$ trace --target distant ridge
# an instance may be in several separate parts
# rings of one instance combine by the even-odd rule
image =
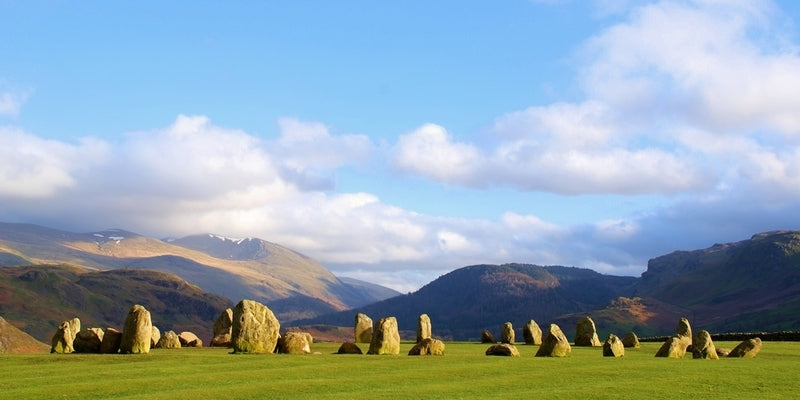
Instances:
[[[50,349],[48,345],[37,340],[28,334],[20,330],[8,322],[2,317],[0,317],[0,354],[27,353],[41,353],[46,352]]]

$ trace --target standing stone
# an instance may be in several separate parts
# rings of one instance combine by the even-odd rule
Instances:
[[[344,342],[339,348],[337,352],[337,354],[363,354],[362,350],[354,343],[352,342]]]
[[[575,343],[576,346],[585,346],[598,347],[602,345],[597,334],[595,322],[590,317],[586,316],[578,321],[576,328]]]
[[[104,333],[100,349],[100,353],[105,354],[115,354],[119,352],[121,342],[122,334],[121,332],[108,326]]]
[[[513,344],[504,343],[502,344],[496,344],[488,348],[485,353],[488,356],[504,356],[519,357],[520,355],[517,349]]]
[[[120,345],[120,352],[124,354],[147,354],[150,350],[152,331],[152,324],[150,312],[142,306],[137,304],[131,307],[126,318],[122,334]]]
[[[233,312],[231,308],[227,308],[217,318],[213,326],[213,337],[210,343],[210,346],[215,347],[229,347],[231,344],[231,335],[233,316]]]
[[[75,337],[73,348],[76,353],[100,353],[104,334],[103,330],[99,328],[87,328],[80,331]]]
[[[555,324],[550,324],[550,325],[542,340],[542,342],[535,356],[538,357],[568,357],[571,351],[571,347],[566,337],[560,328]]]
[[[515,333],[511,322],[505,322],[502,329],[501,334],[501,343],[514,344],[515,340]]]
[[[708,331],[702,330],[695,334],[693,338],[692,349],[693,358],[698,359],[719,359],[716,348]]]
[[[286,354],[307,354],[311,353],[310,343],[306,334],[302,332],[288,332],[279,339],[278,353]]]
[[[63,321],[59,326],[51,341],[51,353],[70,353],[74,351],[73,344],[76,335],[81,329],[80,319],[76,317],[70,320]]]
[[[666,340],[659,349],[654,357],[677,358],[679,359],[684,357],[688,346],[686,344],[685,338],[677,335],[673,335]]]
[[[258,302],[250,300],[241,300],[233,309],[233,316],[231,337],[231,341],[234,353],[273,353],[276,347],[279,336],[280,325],[273,313],[268,307]]]
[[[379,320],[373,327],[373,332],[368,353],[366,354],[381,355],[385,354],[390,355],[399,355],[400,339],[397,321],[395,317],[386,317]]]
[[[424,339],[418,343],[413,346],[408,353],[409,356],[421,355],[422,356],[427,355],[440,356],[444,356],[445,345],[443,341],[429,337]]]
[[[692,331],[691,327],[687,318],[681,318],[678,323],[676,330],[676,335],[683,341],[687,348],[692,344]]]
[[[163,333],[160,338],[155,347],[161,349],[171,349],[182,348],[181,343],[178,334],[171,330]]]
[[[151,349],[152,347],[153,349],[160,339],[161,335],[160,331],[155,325],[152,327],[151,344]]]
[[[760,351],[762,347],[762,342],[760,338],[754,338],[743,341],[739,344],[733,349],[730,352],[726,357],[735,358],[754,358]]]
[[[483,330],[481,334],[481,343],[497,343],[496,339],[494,337],[491,333],[491,332],[487,330]]]
[[[360,313],[355,314],[354,331],[355,343],[370,343],[372,338],[373,332],[373,323],[372,319],[365,314]]]
[[[622,338],[622,342],[624,346],[624,347],[629,348],[638,348],[637,349],[641,347],[639,339],[637,335],[632,331],[630,331]]]
[[[420,314],[418,321],[418,326],[417,330],[416,343],[420,343],[423,340],[432,337],[432,328],[430,319],[427,314]]]
[[[608,338],[603,345],[603,357],[623,357],[625,352],[623,342],[616,335],[610,334]]]
[[[525,344],[532,345],[540,345],[542,342],[542,332],[540,327],[535,321],[531,319],[525,325],[523,329],[523,333]]]

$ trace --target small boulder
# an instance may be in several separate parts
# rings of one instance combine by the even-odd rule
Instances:
[[[583,346],[598,347],[602,345],[597,334],[596,326],[593,320],[588,315],[579,320],[576,326],[576,333],[574,342],[576,346]]]
[[[625,353],[624,345],[620,339],[614,334],[610,334],[608,338],[603,345],[602,352],[604,357],[623,357]]]
[[[367,354],[378,355],[399,355],[400,339],[397,321],[395,317],[386,317],[379,320],[373,327],[373,334]]]
[[[511,344],[515,344],[515,333],[511,322],[505,322],[502,329],[501,334],[501,343]]]
[[[370,343],[372,338],[373,330],[373,322],[371,318],[365,314],[361,313],[357,313],[355,316],[354,327],[354,335],[355,343]]]
[[[550,325],[542,340],[542,342],[535,356],[538,357],[565,357],[569,356],[571,349],[569,342],[561,329],[555,324],[550,324]]]
[[[339,348],[337,352],[337,354],[363,354],[362,350],[355,343],[351,342],[344,342]]]
[[[155,347],[161,349],[176,349],[182,347],[178,334],[171,330],[163,333],[160,338]]]
[[[73,345],[74,351],[77,353],[101,353],[101,345],[103,340],[104,334],[103,330],[99,328],[88,328],[80,331],[75,337]]]
[[[503,343],[493,345],[488,348],[485,353],[488,356],[504,356],[519,357],[520,355],[516,347],[513,344]]]
[[[525,325],[523,329],[523,333],[525,344],[532,345],[540,345],[542,341],[542,332],[540,327],[535,321],[531,319]]]
[[[694,334],[692,346],[692,350],[693,358],[698,359],[719,359],[716,348],[708,331],[702,330]]]
[[[569,345],[569,341],[557,324],[550,324],[550,326],[542,339],[542,343],[539,349],[536,353],[536,357],[567,357],[572,350],[572,346]]]
[[[416,343],[420,343],[423,339],[431,338],[432,334],[432,327],[430,319],[427,314],[421,314],[418,319],[418,326],[417,330]]]
[[[108,326],[104,333],[100,349],[100,353],[105,354],[115,354],[119,352],[122,337],[122,333],[116,329],[109,327]]]
[[[624,346],[624,347],[629,348],[638,348],[637,349],[641,347],[639,339],[637,335],[632,331],[630,331],[622,338],[622,342]]]
[[[201,339],[197,335],[192,332],[188,331],[184,331],[177,335],[182,347],[202,347],[203,344]]]
[[[215,347],[230,347],[231,343],[231,333],[233,317],[233,312],[231,308],[227,308],[217,318],[213,326],[213,337],[210,343],[210,346]]]
[[[276,348],[279,336],[280,324],[270,309],[266,306],[258,302],[250,300],[241,300],[233,309],[233,316],[231,340],[234,353],[273,353]]]
[[[481,334],[481,343],[497,343],[496,339],[494,337],[491,332],[487,330],[483,330]]]
[[[731,350],[726,348],[721,348],[717,347],[716,350],[717,354],[720,358],[725,357],[726,357],[730,354]]]
[[[754,358],[760,351],[762,347],[762,342],[760,338],[754,338],[743,341],[731,350],[727,357],[732,358]]]
[[[161,335],[160,330],[155,326],[152,327],[151,344],[151,349],[152,347],[153,349],[160,339]]]
[[[131,307],[126,318],[122,334],[120,346],[120,352],[124,354],[144,354],[149,353],[152,333],[152,324],[150,312],[142,306],[137,304]]]
[[[408,353],[409,356],[423,355],[443,356],[445,349],[445,345],[443,341],[429,337],[424,339],[418,343],[413,346]]]
[[[307,354],[311,353],[310,344],[308,341],[308,337],[302,332],[288,332],[279,339],[278,352],[285,354]]]

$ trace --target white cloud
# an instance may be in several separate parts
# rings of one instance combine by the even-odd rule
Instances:
[[[5,92],[0,92],[0,116],[9,116],[13,117],[18,115],[22,107],[30,95],[30,92],[12,92],[9,91]]]
[[[394,165],[402,171],[424,175],[446,183],[471,185],[480,180],[473,175],[480,170],[479,165],[483,162],[478,150],[472,145],[453,141],[452,137],[443,127],[433,124],[426,124],[411,133],[401,136],[397,143],[393,160]]]

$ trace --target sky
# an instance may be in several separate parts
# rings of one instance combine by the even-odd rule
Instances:
[[[677,250],[690,250],[749,238],[759,232],[800,227],[800,4],[793,1],[745,0],[589,0],[427,1],[247,1],[228,3],[197,1],[84,2],[0,0],[0,221],[33,223],[81,233],[116,227],[159,238],[204,233],[265,239],[311,256],[338,275],[366,279],[407,293],[463,265],[513,262],[590,268],[605,274],[639,276],[650,259]]]

